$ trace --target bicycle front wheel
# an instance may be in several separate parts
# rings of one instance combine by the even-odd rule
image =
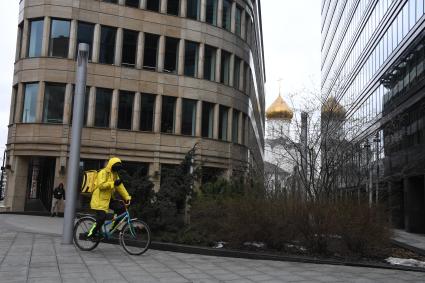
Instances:
[[[98,246],[100,241],[98,239],[88,238],[88,234],[90,230],[96,222],[95,218],[88,216],[86,216],[81,218],[75,223],[74,228],[73,239],[76,246],[80,249],[84,251],[90,251],[97,247]]]
[[[120,235],[120,242],[122,246],[126,252],[132,255],[140,255],[146,252],[150,246],[151,240],[151,233],[149,228],[147,224],[140,220],[133,220],[129,223],[124,226]]]

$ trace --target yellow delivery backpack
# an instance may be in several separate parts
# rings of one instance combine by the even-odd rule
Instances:
[[[95,188],[95,182],[97,177],[98,171],[96,170],[89,170],[84,172],[82,182],[81,189],[81,193],[86,194],[92,194]]]

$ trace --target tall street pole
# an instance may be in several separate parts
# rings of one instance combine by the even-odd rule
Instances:
[[[78,51],[76,71],[75,92],[73,110],[73,114],[71,134],[71,139],[70,152],[67,170],[67,183],[66,196],[67,202],[65,207],[64,218],[62,244],[72,244],[73,238],[73,230],[77,197],[77,193],[78,177],[80,157],[81,137],[83,124],[84,108],[84,103],[86,90],[87,70],[88,57],[90,48],[88,44],[81,43],[78,47]]]

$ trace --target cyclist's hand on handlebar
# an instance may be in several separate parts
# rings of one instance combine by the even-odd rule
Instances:
[[[124,203],[126,206],[129,206],[131,202],[131,200],[125,200]]]
[[[118,179],[114,181],[114,186],[120,186],[118,185],[122,184],[122,180],[120,179]]]

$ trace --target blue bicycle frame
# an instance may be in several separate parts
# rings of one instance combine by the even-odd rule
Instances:
[[[115,217],[111,220],[108,220],[104,222],[103,227],[103,232],[105,239],[109,239],[117,230],[119,227],[124,225],[123,222],[127,221],[128,226],[129,224],[131,234],[135,237],[135,235],[133,225],[131,225],[131,221],[136,219],[131,219],[128,210],[125,211],[125,212]],[[119,221],[112,230],[107,229],[107,227],[113,223],[115,221]]]

